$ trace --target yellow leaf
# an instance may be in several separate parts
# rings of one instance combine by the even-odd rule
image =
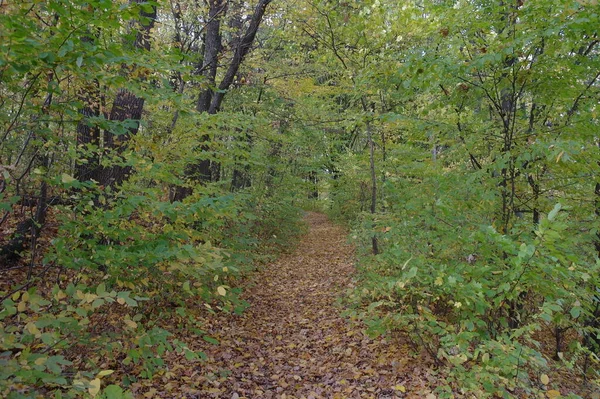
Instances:
[[[224,286],[219,286],[217,289],[218,294],[222,296],[225,296],[226,294],[226,288],[225,290]]]
[[[20,292],[16,292],[12,295],[11,299],[14,301],[17,301],[19,298],[21,294]]]
[[[31,322],[26,325],[26,327],[27,331],[31,334],[35,336],[36,338],[40,336],[41,336],[41,334],[40,330],[36,327],[34,323]]]
[[[85,379],[74,379],[72,383],[73,387],[80,389],[83,389],[88,385],[88,381]]]
[[[563,151],[557,156],[556,163],[558,163],[564,154],[565,152]]]
[[[117,297],[117,302],[122,305],[124,305],[126,301],[125,300],[124,298],[119,297],[118,299]]]
[[[101,386],[101,380],[98,378],[97,378],[89,382],[89,384],[88,391],[92,397],[95,397],[100,392]]]
[[[113,371],[115,370],[102,370],[104,371],[100,371],[97,375],[97,379],[98,378],[109,375],[115,372]]]
[[[546,374],[542,374],[540,377],[540,380],[543,385],[548,385],[549,381],[550,381],[549,378]]]
[[[137,328],[137,323],[129,319],[123,319],[124,323],[129,327],[133,329]]]
[[[46,363],[44,362],[46,362],[48,358],[46,357],[41,357],[37,359],[36,359],[34,363],[36,364],[34,365],[42,365]]]
[[[26,303],[23,301],[19,302],[19,303],[17,307],[17,310],[20,312],[24,312],[26,309]]]
[[[83,298],[85,303],[90,303],[94,301],[98,296],[94,294],[90,293],[85,293]]]
[[[67,295],[61,290],[60,290],[56,293],[55,298],[57,300],[61,300],[65,298],[66,298]]]
[[[403,393],[407,392],[406,391],[406,388],[402,385],[397,385],[393,387],[394,390],[399,391]]]
[[[550,399],[555,399],[561,396],[561,394],[559,391],[555,390],[550,390],[546,392],[547,397]]]
[[[62,183],[67,184],[72,183],[77,180],[76,179],[69,175],[63,173],[61,176]]]

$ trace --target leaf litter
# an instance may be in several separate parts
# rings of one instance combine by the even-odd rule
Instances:
[[[206,332],[220,343],[216,345],[200,340],[193,349],[202,351],[208,356],[204,362],[186,365],[182,359],[179,365],[169,362],[170,374],[186,385],[175,387],[171,381],[161,390],[152,392],[154,397],[171,397],[174,390],[180,391],[183,397],[240,399],[247,398],[309,399],[330,398],[435,398],[430,389],[435,380],[426,358],[412,354],[410,346],[399,337],[371,339],[364,332],[364,326],[349,320],[342,315],[343,309],[335,303],[353,283],[353,247],[346,243],[347,231],[333,224],[323,214],[309,213],[305,216],[310,230],[300,241],[295,250],[258,271],[247,284],[244,297],[251,305],[242,315],[220,313],[211,315],[204,320]]]

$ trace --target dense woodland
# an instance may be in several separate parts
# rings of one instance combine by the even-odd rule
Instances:
[[[150,380],[164,367],[164,356],[175,353],[201,365],[205,354],[189,348],[194,339],[216,344],[197,319],[198,314],[241,313],[248,304],[241,297],[240,281],[293,245],[302,231],[302,210],[319,210],[349,229],[349,239],[356,247],[356,284],[341,301],[348,318],[361,321],[370,336],[404,336],[418,353],[427,354],[444,382],[432,388],[438,397],[586,397],[600,382],[600,7],[597,0],[290,0],[0,0],[0,396],[10,398],[132,397],[128,387],[133,381]],[[574,389],[564,390],[567,381],[577,381]]]

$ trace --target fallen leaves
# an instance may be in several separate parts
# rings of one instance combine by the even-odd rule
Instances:
[[[550,381],[548,375],[544,374],[543,373],[540,377],[540,382],[544,385],[548,385]]]
[[[242,316],[220,313],[209,315],[204,321],[206,336],[197,340],[194,349],[204,351],[209,359],[194,370],[195,378],[182,377],[172,369],[172,378],[177,378],[200,397],[233,399],[256,398],[290,399],[295,398],[329,399],[366,398],[424,398],[431,390],[431,383],[425,380],[425,369],[415,372],[408,345],[393,339],[370,339],[364,334],[362,325],[351,324],[341,315],[342,309],[336,306],[336,301],[352,283],[353,267],[353,248],[346,244],[346,231],[330,223],[324,215],[310,214],[307,219],[312,229],[299,243],[295,252],[284,256],[257,273],[246,289],[244,297],[251,305]],[[227,286],[220,285],[215,290],[221,296],[227,295]],[[171,390],[155,396],[172,397],[175,393]]]
[[[554,390],[550,390],[546,392],[546,396],[550,399],[555,399],[560,397],[561,395],[562,394],[558,391]]]
[[[393,391],[394,390],[398,391],[402,393],[406,392],[406,388],[402,385],[397,385],[393,387]]]
[[[92,397],[93,397],[97,396],[100,391],[101,387],[101,382],[100,378],[96,378],[92,380],[89,383],[88,391]]]

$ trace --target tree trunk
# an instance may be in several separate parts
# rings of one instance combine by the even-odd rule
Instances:
[[[308,178],[310,185],[310,189],[308,197],[310,199],[318,199],[319,197],[318,184],[318,174],[314,171],[310,171],[308,177]]]
[[[81,157],[84,162],[75,161],[75,178],[80,181],[87,181],[91,180],[100,181],[100,157],[99,153],[101,144],[100,139],[100,129],[96,126],[90,123],[90,118],[99,117],[102,103],[98,79],[94,80],[78,92],[78,98],[83,103],[83,107],[79,112],[83,117],[79,122],[76,129],[76,136],[77,148],[82,151]],[[94,44],[97,39],[97,35],[89,33],[80,39],[85,43]]]
[[[251,47],[267,7],[272,0],[260,0],[255,8],[248,27],[235,49],[233,57],[216,93],[213,89],[216,83],[216,76],[218,65],[218,58],[222,49],[220,29],[222,17],[226,10],[226,3],[222,0],[210,0],[209,19],[206,32],[204,57],[201,72],[207,78],[208,88],[200,93],[196,107],[199,112],[206,112],[211,115],[219,112],[225,95],[233,83],[240,66]],[[213,181],[220,175],[220,165],[207,159],[202,159],[194,165],[188,165],[184,171],[185,176],[192,180],[196,180],[202,183]],[[188,187],[176,187],[173,200],[180,201],[192,193],[192,189]],[[200,150],[205,152],[209,150],[209,136],[205,135],[201,137],[202,143]]]
[[[373,216],[376,212],[377,198],[377,181],[375,163],[375,146],[373,138],[372,129],[370,121],[367,121],[367,131],[369,146],[370,171],[371,177],[371,198],[370,211]],[[372,253],[376,256],[379,252],[377,236],[373,233],[372,240]]]
[[[209,19],[206,28],[206,33],[204,43],[204,51],[202,64],[200,72],[205,79],[202,83],[207,86],[199,95],[196,108],[199,112],[208,112],[213,98],[218,66],[218,57],[222,49],[220,28],[222,19],[227,10],[227,2],[223,0],[209,0]]]
[[[124,151],[130,138],[138,132],[139,128],[139,122],[141,118],[144,104],[144,99],[137,96],[126,89],[120,89],[117,94],[110,113],[110,120],[120,122],[128,120],[135,120],[135,125],[129,128],[125,134],[117,135],[111,131],[104,131],[104,148],[106,152],[112,150],[112,154],[120,156]],[[102,186],[113,186],[118,185],[125,181],[131,170],[131,166],[121,165],[111,165],[106,167],[102,167],[99,176],[99,181]]]
[[[231,193],[251,186],[252,182],[250,172],[250,167],[248,163],[240,164],[240,157],[238,157],[234,166],[231,182]],[[253,146],[253,141],[252,137],[249,133],[245,133],[245,143],[249,152]]]
[[[104,131],[104,149],[106,154],[112,152],[119,157],[123,153],[130,138],[138,132],[144,104],[144,99],[135,95],[127,89],[121,89],[118,91],[109,116],[111,121],[122,122],[128,120],[134,121],[134,125],[127,129],[126,133],[118,135],[110,131]],[[141,11],[140,14],[141,19],[136,28],[138,31],[133,46],[134,48],[149,51],[150,49],[150,32],[154,25],[157,15],[157,8],[153,6],[150,12]],[[101,167],[98,175],[100,185],[105,186],[113,186],[121,184],[127,177],[131,170],[131,166],[119,165],[112,165],[105,167]],[[130,3],[142,4],[146,0],[130,0]]]
[[[94,180],[99,182],[100,178],[99,174],[100,170],[99,166],[100,162],[99,154],[100,142],[100,129],[96,126],[90,123],[89,119],[100,115],[100,94],[98,88],[98,83],[96,80],[93,85],[81,91],[79,96],[84,105],[80,112],[84,116],[79,122],[76,129],[78,149],[82,150],[82,158],[86,161],[82,162],[76,161],[75,168],[75,178],[80,181],[85,181]]]
[[[219,89],[215,94],[210,105],[209,113],[215,113],[219,111],[226,91],[227,91],[233,82],[241,64],[249,51],[253,43],[259,27],[267,7],[272,0],[260,0],[255,9],[251,19],[250,24],[235,51],[234,56],[224,77],[219,85]]]

